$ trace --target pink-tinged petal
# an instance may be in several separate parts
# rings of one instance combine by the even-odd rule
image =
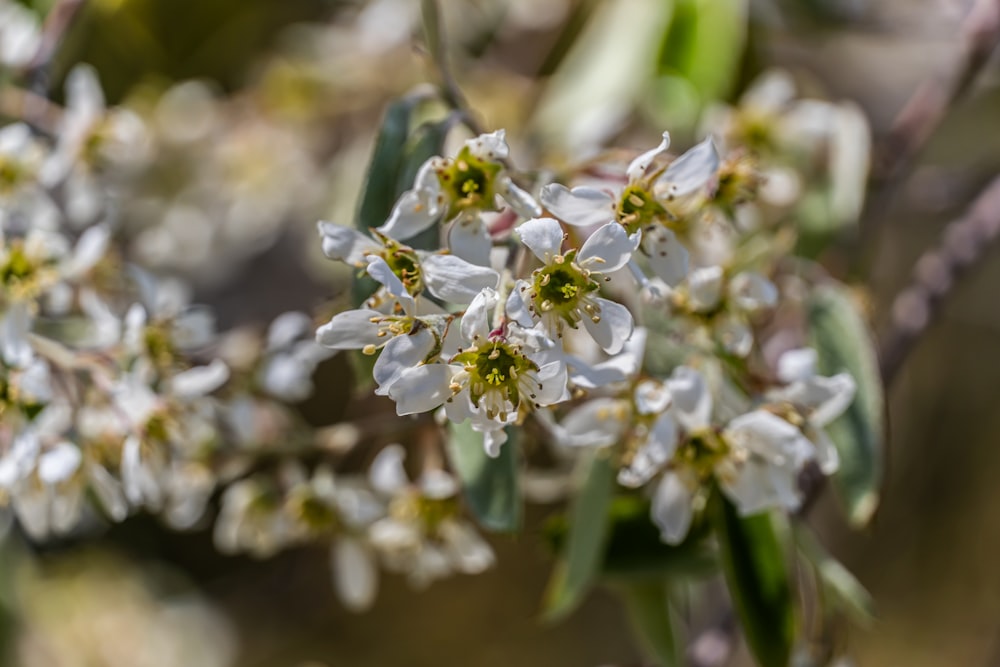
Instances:
[[[658,196],[666,198],[685,196],[705,187],[716,174],[719,166],[719,155],[710,136],[673,161],[665,172],[660,176],[654,184],[654,191]]]
[[[688,533],[693,515],[692,498],[691,492],[678,475],[672,472],[668,472],[663,476],[654,496],[651,507],[652,519],[660,529],[662,540],[668,544],[674,545],[681,544]]]
[[[645,152],[633,160],[629,165],[625,173],[630,181],[635,181],[643,177],[648,169],[653,164],[657,157],[667,152],[670,145],[670,137],[669,132],[663,132],[661,141],[657,147]]]
[[[623,348],[626,342],[632,334],[634,327],[634,322],[631,314],[625,306],[603,298],[596,298],[599,310],[597,321],[588,316],[583,316],[583,323],[588,332],[603,350],[609,354],[618,354]]]
[[[470,263],[463,259],[452,255],[430,254],[421,258],[424,281],[431,294],[445,301],[458,304],[468,304],[484,289],[495,289],[499,282],[499,275],[491,268]]]
[[[352,228],[328,222],[320,221],[317,226],[321,237],[323,252],[328,258],[345,262],[354,266],[363,267],[366,263],[366,256],[380,251],[382,246],[369,237]]]
[[[584,243],[577,256],[577,260],[580,265],[592,271],[602,273],[610,273],[616,271],[626,265],[634,252],[638,247],[641,238],[638,233],[631,236],[627,233],[623,226],[615,222],[610,222],[597,229]]]
[[[571,190],[560,184],[548,184],[542,190],[539,198],[546,209],[569,225],[587,227],[604,224],[615,219],[616,200],[605,191],[587,187],[576,187]]]
[[[516,229],[523,243],[542,261],[547,263],[555,256],[561,254],[561,249],[564,237],[564,232],[559,222],[551,218],[534,218],[525,222]]]
[[[396,403],[397,415],[415,414],[429,411],[438,407],[452,395],[450,384],[454,369],[444,364],[437,363],[420,366],[403,372],[390,388],[389,395]]]

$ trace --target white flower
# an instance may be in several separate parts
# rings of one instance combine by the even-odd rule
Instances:
[[[9,2],[5,0],[0,3],[0,67],[20,68],[26,66],[37,55],[42,43],[41,32],[36,17],[31,11],[15,2]]]
[[[634,325],[631,314],[625,306],[596,295],[604,274],[616,271],[627,264],[639,241],[638,234],[629,236],[623,227],[615,222],[607,223],[592,234],[578,251],[570,250],[564,254],[561,249],[564,238],[563,230],[557,221],[551,218],[538,218],[527,221],[518,228],[522,242],[545,264],[532,274],[532,283],[521,282],[517,288],[528,296],[528,307],[540,319],[552,337],[560,336],[564,326],[576,327],[581,321],[594,340],[610,355],[620,352],[633,331]]]
[[[652,271],[670,286],[678,284],[687,274],[689,252],[667,224],[673,216],[670,211],[676,201],[691,197],[704,189],[718,170],[719,159],[711,138],[706,139],[673,161],[668,167],[653,169],[658,157],[666,153],[670,143],[669,133],[664,132],[661,143],[655,148],[644,153],[631,162],[626,171],[627,183],[623,190],[614,193],[587,187],[578,187],[571,190],[560,184],[551,184],[544,187],[540,197],[544,206],[562,220],[575,226],[591,226],[616,220],[631,234],[642,231],[640,248],[647,257]]]
[[[394,238],[405,240],[428,228],[439,220],[454,221],[447,235],[451,251],[459,257],[481,263],[492,243],[487,229],[480,216],[481,212],[497,210],[497,196],[501,197],[522,217],[540,216],[541,209],[531,196],[513,183],[503,164],[509,153],[503,129],[468,140],[454,158],[432,157],[422,165],[417,174],[413,188],[401,196],[387,221],[377,231]]]

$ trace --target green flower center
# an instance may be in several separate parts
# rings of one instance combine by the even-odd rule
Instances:
[[[503,419],[507,416],[502,412],[508,401],[515,410],[520,404],[521,392],[519,384],[521,377],[527,373],[539,370],[537,365],[521,353],[517,347],[501,340],[493,340],[480,347],[471,348],[459,354],[452,360],[462,364],[469,375],[469,392],[473,404],[478,408],[485,395],[489,395],[487,410],[489,419],[498,415]]]
[[[599,283],[591,278],[589,271],[580,267],[573,261],[576,250],[555,258],[554,262],[535,271],[531,296],[532,308],[539,313],[553,312],[570,325],[574,327],[580,318],[581,303],[587,295],[599,290]]]
[[[499,163],[487,161],[473,155],[468,147],[463,147],[456,158],[438,172],[439,180],[448,197],[450,203],[448,217],[452,218],[465,210],[494,210],[495,179],[502,167]]]
[[[702,479],[712,476],[716,465],[726,456],[728,448],[723,439],[713,431],[707,429],[693,433],[680,444],[676,455],[678,460],[684,462]]]
[[[415,251],[411,248],[385,235],[373,230],[373,234],[383,243],[384,249],[381,254],[392,272],[397,276],[411,295],[415,296],[423,292],[424,284],[419,259]]]
[[[626,229],[631,234],[644,227],[654,222],[669,214],[666,210],[655,198],[652,194],[639,184],[629,184],[623,192],[617,210],[617,219]]]

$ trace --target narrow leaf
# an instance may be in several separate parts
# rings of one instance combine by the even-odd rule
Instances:
[[[473,430],[469,421],[462,424],[451,424],[447,450],[452,465],[463,486],[465,498],[472,513],[484,528],[500,532],[513,532],[519,528],[522,520],[522,505],[519,488],[516,431],[508,429],[508,441],[502,446],[498,457],[492,458],[487,455],[483,446],[483,435]]]
[[[847,614],[856,622],[866,627],[875,621],[875,606],[870,594],[851,572],[827,551],[807,526],[797,525],[794,532],[800,552],[814,567],[824,590],[831,599],[833,606]]]
[[[588,462],[584,482],[570,509],[568,537],[563,555],[554,570],[545,594],[544,607],[546,619],[557,620],[564,617],[574,610],[583,599],[596,578],[602,563],[608,535],[608,509],[612,500],[615,486],[615,467],[608,457],[599,452]]]
[[[622,586],[619,590],[625,602],[633,629],[648,653],[663,667],[671,667],[681,664],[677,641],[666,588],[662,582],[644,582]]]
[[[769,515],[765,513],[742,518],[735,507],[720,493],[716,493],[713,502],[713,515],[720,548],[720,559],[731,596],[750,649],[760,667],[788,667],[794,635],[793,596],[783,550]]]
[[[412,113],[420,98],[413,96],[406,96],[390,104],[385,113],[374,147],[359,205],[356,221],[357,228],[364,230],[381,225],[385,222],[400,192],[398,188],[399,176],[402,166]]]
[[[857,383],[857,395],[846,412],[827,427],[827,432],[837,447],[841,459],[840,468],[832,479],[844,503],[852,526],[863,526],[869,522],[879,504],[879,488],[883,474],[884,396],[873,341],[855,302],[845,287],[828,285],[817,288],[809,301],[810,339],[818,354],[818,370],[825,375],[846,371],[851,374]]]

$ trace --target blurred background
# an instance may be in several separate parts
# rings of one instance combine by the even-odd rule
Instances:
[[[309,310],[346,290],[349,276],[322,260],[314,235],[316,219],[352,219],[378,122],[387,103],[437,76],[420,46],[420,3],[415,0],[356,2],[325,0],[45,0],[25,5],[40,15],[66,17],[51,60],[35,77],[36,91],[60,100],[64,77],[77,62],[95,66],[110,104],[127,103],[155,125],[166,146],[127,186],[135,193],[125,203],[134,251],[152,266],[193,280],[198,301],[216,306],[223,324],[261,323],[290,308]],[[641,665],[641,659],[616,599],[600,592],[564,623],[542,624],[538,607],[551,562],[540,537],[543,510],[533,510],[519,538],[492,537],[500,564],[482,576],[452,578],[419,592],[387,574],[373,610],[360,616],[344,612],[331,591],[327,548],[297,549],[264,561],[218,555],[209,529],[178,533],[142,516],[106,531],[39,546],[10,539],[0,562],[0,642],[17,667],[312,667],[467,664],[481,666]],[[963,56],[963,24],[972,0],[446,0],[441,3],[456,79],[487,128],[507,128],[517,166],[576,160],[609,143],[639,149],[668,128],[679,146],[693,141],[703,112],[714,103],[735,101],[758,74],[776,66],[791,72],[803,96],[856,103],[868,117],[876,147],[923,80],[950,76]],[[876,599],[878,619],[869,629],[846,628],[841,639],[858,665],[1000,666],[1000,488],[995,481],[1000,465],[1000,263],[993,249],[957,287],[890,387],[888,472],[881,507],[871,527],[860,533],[848,529],[832,498],[823,497],[809,518],[827,545],[859,577]],[[834,273],[867,289],[876,331],[888,326],[892,299],[908,282],[915,261],[1000,169],[1000,69],[995,54],[927,141],[906,178],[863,229],[840,223],[834,201],[817,208],[813,225],[836,229],[837,242],[825,245],[820,259]],[[321,369],[319,400],[300,407],[314,422],[331,424],[343,416],[352,370],[337,358]]]

